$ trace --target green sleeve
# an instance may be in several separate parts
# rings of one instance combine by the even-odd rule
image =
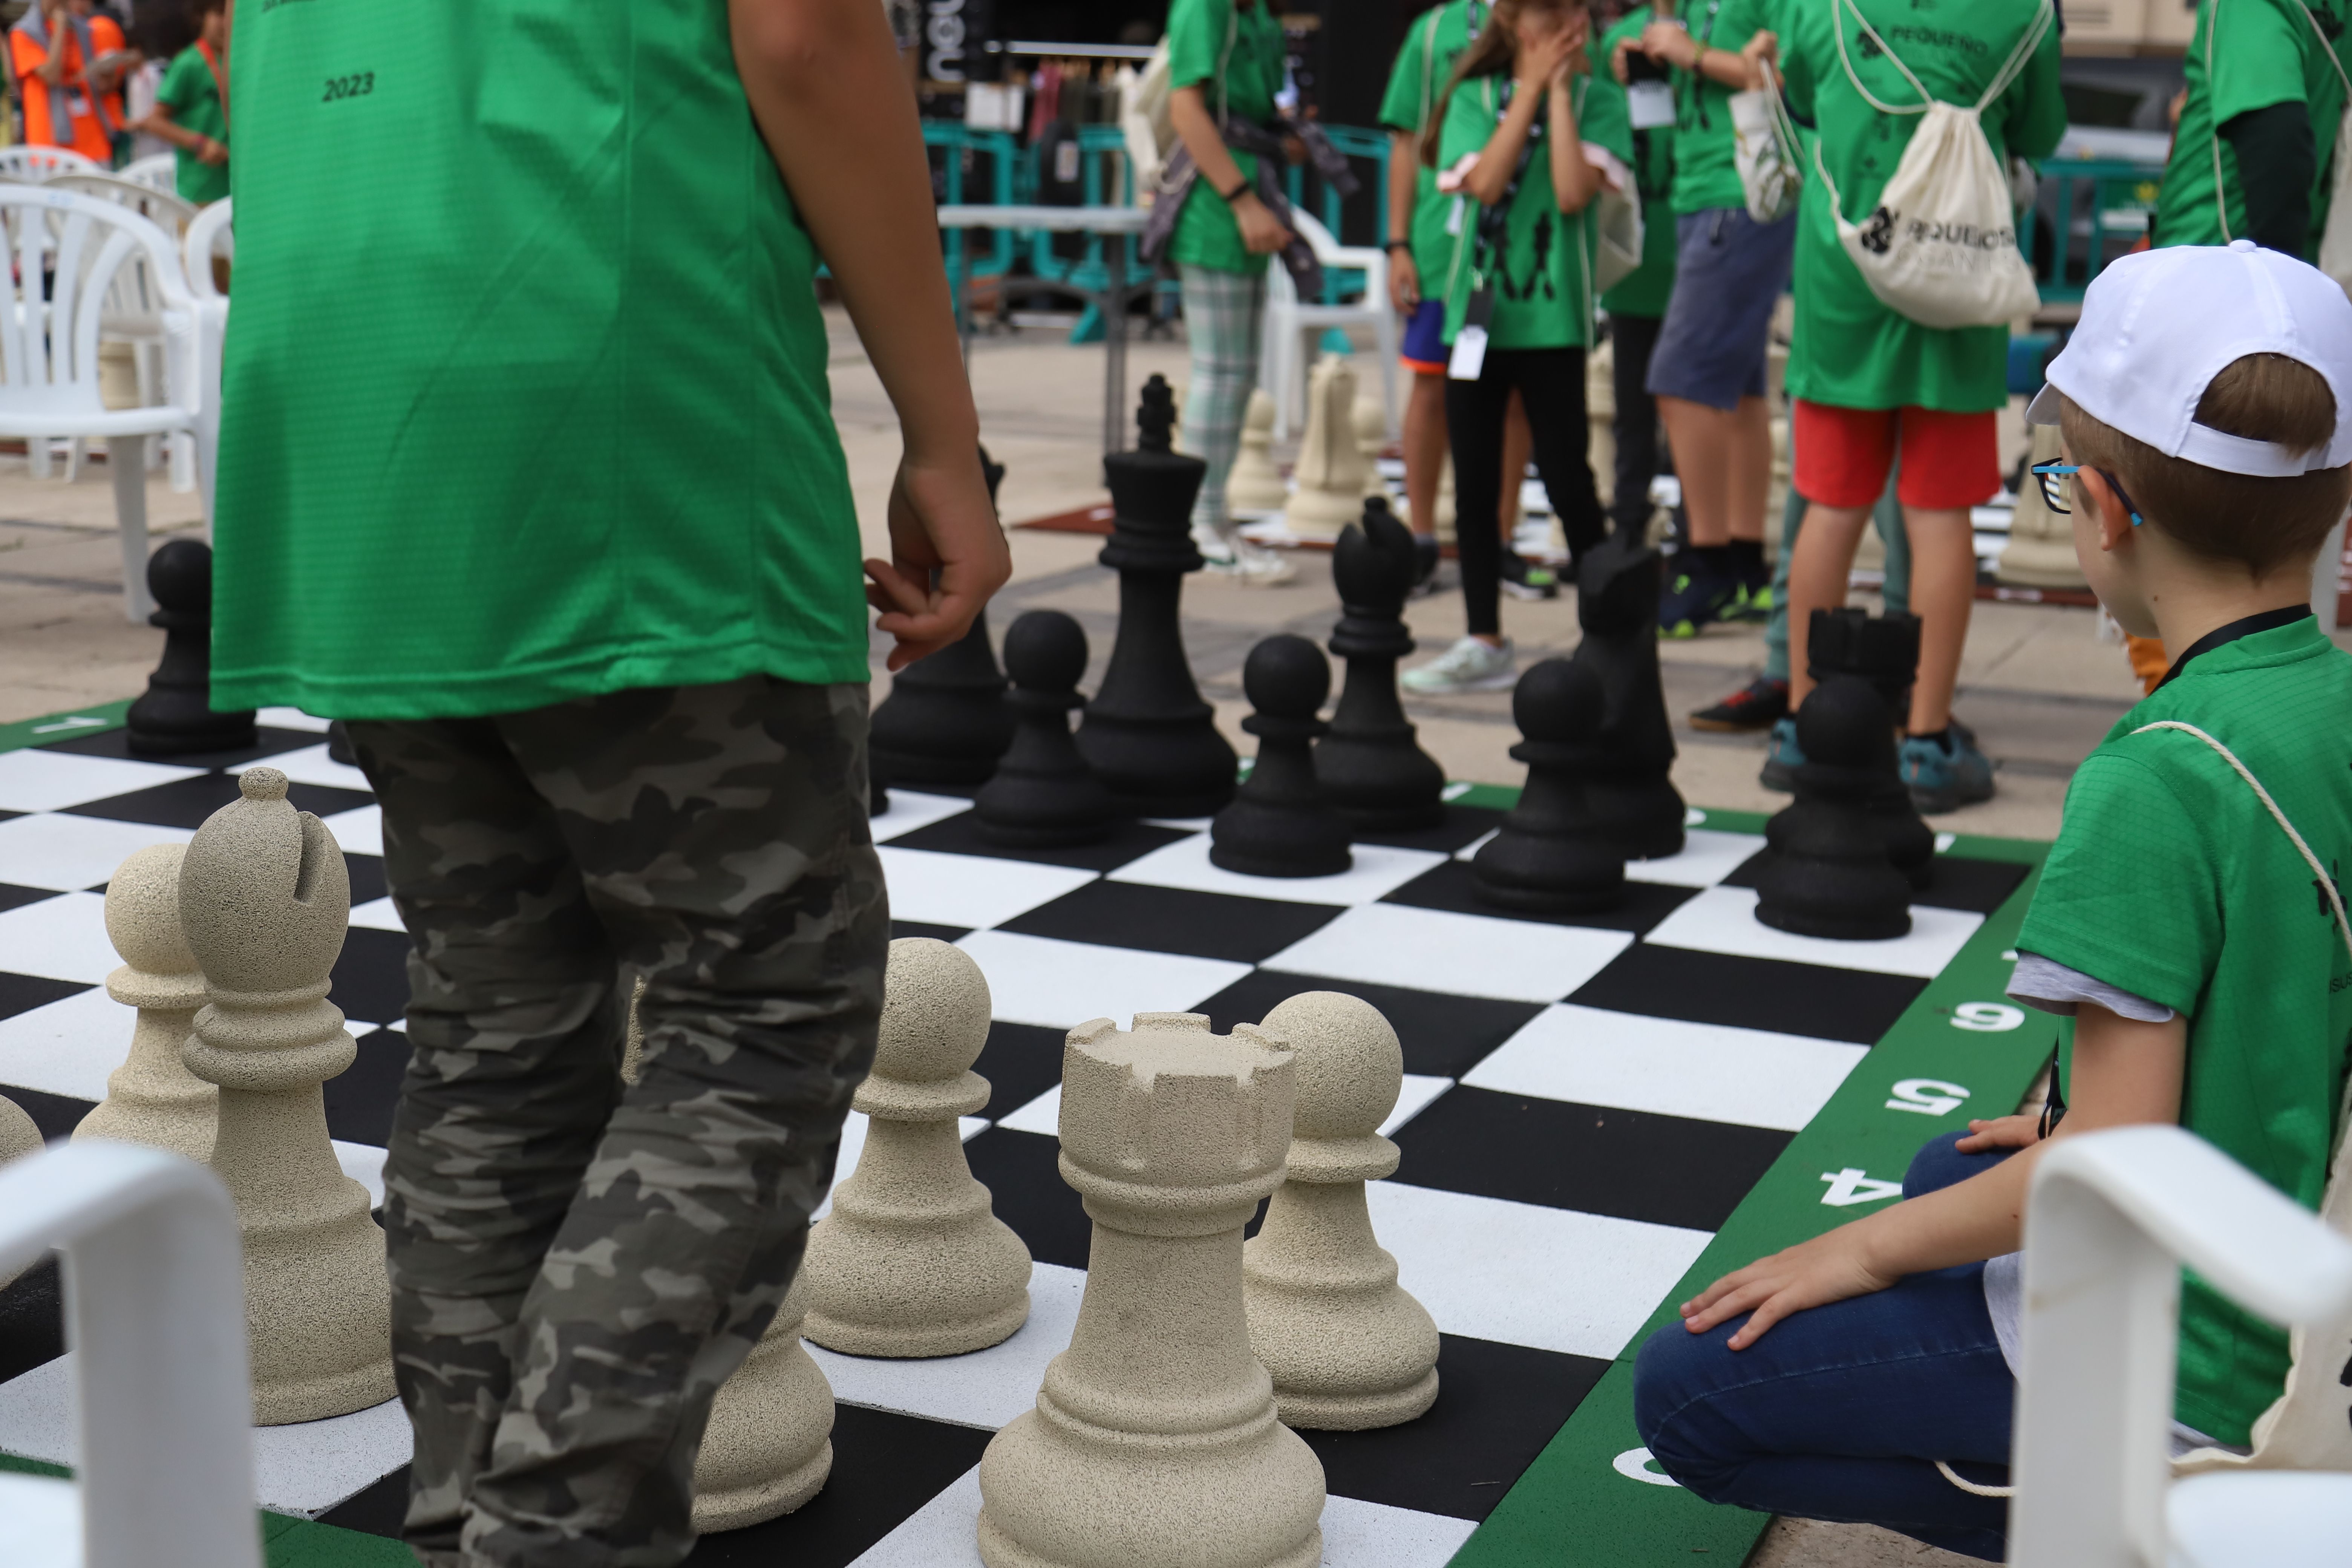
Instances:
[[[1425,81],[1424,46],[1429,36],[1431,13],[1424,13],[1412,19],[1399,51],[1379,110],[1378,121],[1384,128],[1410,134],[1420,132],[1426,107],[1422,101]],[[1443,82],[1429,82],[1432,98],[1443,89]]]
[[[1172,0],[1167,26],[1171,89],[1215,83],[1233,18],[1233,0]]]
[[[2003,96],[2003,141],[2009,153],[2036,163],[2053,153],[2067,125],[2068,112],[2061,89],[2061,42],[2058,25],[2054,19],[2043,34],[2034,52]]]
[[[209,69],[197,50],[190,48],[176,56],[166,69],[157,92],[157,101],[173,110],[175,115],[183,115],[194,105],[201,95],[197,78],[209,78]]]
[[[2215,6],[2210,22],[2217,30],[2211,40],[2212,67],[2208,82],[2211,124],[2219,126],[2244,112],[2275,104],[2306,100],[2303,48],[2310,24],[2286,8],[2301,9],[2297,0],[2284,0],[2284,4],[2235,0],[2230,5]]]
[[[1605,148],[1631,170],[1633,160],[1632,128],[1623,89],[1605,69],[1592,75],[1578,116],[1578,128],[1580,141]]]
[[[2222,946],[2221,870],[2210,861],[2204,835],[2167,783],[2140,761],[2101,750],[2078,767],[2067,795],[2060,830],[2015,945],[2133,994],[2193,1016]]]

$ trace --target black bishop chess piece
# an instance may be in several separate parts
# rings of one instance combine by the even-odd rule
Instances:
[[[1843,940],[1885,940],[1904,936],[1911,928],[1908,880],[1888,858],[1883,833],[1869,806],[1880,781],[1876,749],[1892,730],[1890,709],[1871,683],[1853,676],[1836,676],[1818,686],[1806,697],[1796,717],[1798,742],[1806,761],[1794,771],[1795,803],[1777,814],[1767,826],[1770,852],[1757,877],[1757,918],[1767,925],[1801,935]]]
[[[1234,797],[1237,755],[1215,726],[1212,706],[1201,699],[1180,634],[1180,605],[1183,575],[1205,564],[1190,534],[1190,512],[1207,469],[1202,459],[1172,451],[1173,395],[1164,378],[1154,374],[1141,389],[1138,450],[1108,455],[1103,462],[1114,505],[1113,535],[1097,560],[1119,573],[1120,616],[1115,644],[1096,697],[1087,705],[1076,739],[1080,752],[1107,786],[1118,811],[1139,816],[1182,818],[1211,816]]]
[[[1368,499],[1360,522],[1348,525],[1334,548],[1332,572],[1344,613],[1327,646],[1347,662],[1342,692],[1328,731],[1314,746],[1314,763],[1324,797],[1354,833],[1401,832],[1435,826],[1444,819],[1443,769],[1417,744],[1416,729],[1404,716],[1397,686],[1397,663],[1416,646],[1402,616],[1414,576],[1415,554],[1412,534],[1391,514],[1385,498]]]
[[[1004,695],[1007,683],[992,651],[984,605],[963,637],[903,668],[894,679],[889,694],[874,709],[869,728],[869,763],[877,794],[876,815],[887,807],[887,785],[976,785],[988,780],[1012,741],[1015,719]],[[980,456],[992,504],[1005,469],[992,460],[983,447]]]
[[[1915,681],[1922,626],[1917,617],[1907,614],[1873,617],[1860,608],[1814,609],[1809,619],[1807,669],[1816,682],[1844,676],[1868,682],[1885,705],[1890,718],[1873,750],[1871,764],[1874,782],[1866,807],[1886,847],[1889,860],[1915,889],[1927,888],[1933,875],[1934,834],[1919,815],[1901,777],[1894,716],[1903,713],[1906,692]]]
[[[1088,646],[1082,627],[1064,612],[1042,609],[1025,612],[1008,628],[1003,658],[1014,687],[1009,700],[1017,722],[1013,738],[993,775],[975,795],[975,817],[981,836],[995,843],[1020,847],[1052,847],[1095,842],[1108,835],[1115,816],[1110,794],[1080,753],[1070,732],[1067,714],[1086,703],[1076,689],[1087,666]]]
[[[1352,858],[1347,825],[1322,801],[1310,743],[1328,728],[1318,716],[1331,686],[1328,664],[1322,651],[1306,638],[1280,634],[1259,642],[1248,655],[1244,670],[1244,689],[1255,710],[1241,726],[1260,740],[1256,759],[1233,802],[1217,815],[1212,826],[1210,860],[1219,868],[1253,877],[1295,878],[1337,875],[1351,868]]]
[[[1676,750],[1664,702],[1657,650],[1656,616],[1664,564],[1658,551],[1647,544],[1642,526],[1621,527],[1584,553],[1578,565],[1578,613],[1582,637],[1571,661],[1591,672],[1603,698],[1603,715],[1592,749],[1605,761],[1588,774],[1583,790],[1592,824],[1625,859],[1650,859],[1678,854],[1684,846],[1686,806],[1669,778]]]
[[[1588,913],[1615,908],[1625,897],[1624,857],[1588,804],[1588,781],[1608,761],[1595,742],[1602,726],[1606,700],[1591,669],[1568,659],[1551,658],[1536,663],[1520,677],[1513,692],[1513,717],[1524,738],[1509,753],[1528,766],[1521,799],[1472,860],[1473,890],[1480,900],[1506,909],[1542,913]]]
[[[257,741],[255,711],[216,711],[209,706],[209,660],[213,588],[213,551],[205,542],[184,538],[168,542],[152,554],[147,568],[148,590],[159,607],[148,619],[166,633],[163,652],[143,694],[131,704],[126,720],[128,750],[142,756],[173,756],[223,752],[253,746]]]

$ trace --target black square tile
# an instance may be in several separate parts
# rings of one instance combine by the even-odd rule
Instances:
[[[1628,880],[1622,900],[1613,909],[1596,912],[1549,914],[1508,909],[1486,901],[1478,896],[1471,863],[1451,858],[1391,893],[1381,901],[1449,911],[1545,923],[1646,933],[1681,904],[1696,895],[1696,889]]]
[[[832,1433],[835,1461],[824,1489],[802,1509],[760,1525],[704,1536],[685,1562],[692,1568],[845,1568],[978,1463],[992,1435],[991,1431],[841,1404]]]
[[[93,988],[88,984],[0,972],[0,1018],[9,1017]]]
[[[346,852],[344,858],[350,882],[350,900],[354,907],[385,897],[388,891],[383,860],[379,857]]]
[[[1876,1043],[1927,984],[1918,978],[1690,950],[1636,942],[1565,1000],[1574,1004],[1629,1013],[1873,1045]]]
[[[356,1029],[358,1052],[352,1067],[322,1085],[330,1136],[341,1141],[381,1147],[387,1145],[393,1116],[411,1053],[406,1035],[397,1029]]]
[[[69,1136],[85,1117],[96,1108],[96,1102],[26,1088],[0,1083],[0,1094],[14,1101],[33,1121],[46,1142],[54,1142]]]
[[[1451,856],[1497,827],[1506,813],[1499,809],[1448,804],[1444,808],[1444,820],[1430,828],[1391,833],[1374,832],[1354,834],[1356,842],[1441,852]]]
[[[119,728],[94,734],[86,734],[46,743],[41,749],[84,755],[211,769],[234,766],[321,744],[328,739],[325,733],[260,725],[254,747],[167,757],[148,755],[130,750],[128,729]]]
[[[1100,871],[1113,870],[1170,843],[1191,836],[1191,830],[1151,826],[1128,818],[1116,821],[1106,837],[1095,843],[1055,848],[1021,848],[996,844],[980,833],[977,813],[963,812],[890,839],[886,846],[1031,862]]]
[[[59,896],[57,890],[27,888],[0,883],[0,911],[8,910]]]
[[[1355,995],[1379,1008],[1399,1035],[1407,1072],[1457,1079],[1542,1010],[1541,1005],[1450,994],[1261,968],[1192,1008],[1210,1015],[1214,1029],[1228,1032],[1235,1022],[1259,1022],[1274,1006],[1291,996],[1309,991],[1332,991]]]
[[[356,926],[347,929],[344,947],[331,971],[329,1000],[358,1025],[398,1024],[404,1019],[409,993],[406,964],[412,945],[406,933]]]
[[[893,920],[891,923],[891,938],[895,940],[911,938],[926,938],[951,942],[967,933],[968,928],[962,928],[916,921]]]
[[[1403,1155],[1403,1179],[1421,1185],[1517,1202],[1711,1232],[1717,1230],[1794,1136],[1786,1131],[1514,1095],[1459,1086],[1441,1096],[1394,1134]]]
[[[9,810],[0,810],[0,821],[5,821],[27,814],[23,812]]]
[[[996,1021],[991,1023],[986,1044],[973,1068],[990,1082],[992,1096],[982,1114],[992,1120],[1007,1116],[1060,1082],[1066,1030]]]
[[[68,814],[118,821],[194,829],[201,826],[213,813],[241,797],[237,775],[212,772],[68,808]],[[298,783],[289,785],[287,797],[297,809],[325,816],[372,804],[375,797],[366,793]]]
[[[65,1353],[60,1265],[53,1256],[27,1269],[0,1290],[0,1384],[12,1379]]]
[[[1003,922],[997,929],[1020,934],[1255,963],[1293,944],[1344,912],[1341,906],[1300,903],[1101,879]]]
[[[991,1190],[994,1215],[1021,1237],[1035,1261],[1084,1270],[1088,1265],[1092,1226],[1076,1192],[1063,1180],[1058,1168],[1059,1142],[1055,1137],[992,1126],[963,1144],[973,1176]]]

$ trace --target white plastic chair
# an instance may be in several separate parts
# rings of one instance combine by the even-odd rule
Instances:
[[[2336,1568],[2352,1558],[2352,1474],[2252,1468],[2170,1481],[2168,1448],[2177,1352],[2179,1271],[2185,1263],[2224,1296],[2276,1324],[2312,1325],[2352,1310],[2352,1243],[2204,1142],[2177,1127],[2131,1127],[2080,1136],[2052,1146],[2034,1174],[2025,1226],[2023,1351],[2012,1471],[2018,1485],[2010,1520],[2010,1563],[2026,1568]],[[2322,1364],[2299,1369],[2322,1375],[2313,1393],[2352,1408],[2352,1391],[2336,1387],[2341,1344],[2306,1346]]]
[[[1269,263],[1259,381],[1276,404],[1275,440],[1286,440],[1305,417],[1306,370],[1314,356],[1301,342],[1305,333],[1359,325],[1370,327],[1377,347],[1388,436],[1394,439],[1400,429],[1397,376],[1400,324],[1389,297],[1387,254],[1379,248],[1340,246],[1326,227],[1306,212],[1293,209],[1296,230],[1326,269],[1361,269],[1365,290],[1356,303],[1328,304],[1300,300],[1287,271],[1277,257]]]
[[[202,382],[194,440],[201,458],[196,468],[205,517],[211,517],[214,496],[213,454],[216,454],[221,405],[221,379],[229,297],[219,290],[213,267],[214,258],[234,262],[233,198],[224,198],[202,207],[182,238],[185,274],[197,305]]]
[[[147,405],[157,400],[162,384],[163,339],[158,302],[143,266],[134,261],[113,282],[102,339],[131,343],[135,358],[138,402]],[[169,235],[181,236],[200,209],[173,193],[115,175],[67,173],[50,177],[45,187],[68,190],[113,202],[146,216]],[[149,468],[168,458],[173,489],[184,494],[195,489],[194,440],[187,432],[165,437],[165,450],[150,453]],[[69,443],[65,479],[71,483],[79,477],[84,443],[77,437]],[[47,465],[37,461],[33,465],[37,478]]]
[[[177,153],[166,152],[134,160],[119,171],[121,177],[152,189],[177,195]]]
[[[79,1410],[76,1481],[0,1471],[0,1561],[16,1568],[259,1568],[242,1261],[236,1212],[226,1189],[208,1169],[178,1156],[128,1143],[94,1141],[58,1145],[0,1170],[0,1279],[55,1250],[64,1253],[68,1324]]]
[[[0,311],[0,437],[22,437],[32,447],[51,437],[107,438],[122,553],[127,615],[142,621],[153,610],[146,587],[146,443],[150,437],[184,430],[198,434],[198,475],[209,521],[209,453],[197,428],[205,381],[196,306],[184,276],[178,246],[156,226],[127,208],[70,191],[0,184],[0,235],[16,256],[7,309]],[[143,269],[156,301],[164,341],[164,397],[147,406],[109,411],[100,393],[99,347],[110,294],[121,270],[135,264]]]
[[[71,149],[42,145],[20,144],[0,147],[0,181],[37,184],[57,174],[68,173],[101,174],[106,172],[102,165]]]

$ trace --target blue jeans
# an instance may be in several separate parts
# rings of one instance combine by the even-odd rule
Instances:
[[[1956,1488],[1934,1468],[1938,1459],[1978,1484],[2006,1485],[2015,1388],[1982,1297],[1982,1263],[1906,1277],[1888,1289],[1794,1314],[1742,1352],[1726,1349],[1744,1315],[1696,1336],[1677,1323],[1657,1330],[1638,1353],[1634,1395],[1636,1426],[1661,1469],[1706,1500],[1797,1517],[1879,1525],[1937,1547],[1990,1561],[2005,1556],[2006,1502]],[[1953,1133],[1932,1141],[1915,1157],[1903,1186],[1906,1198],[1952,1184],[1998,1163],[2006,1153],[1960,1154]]]

